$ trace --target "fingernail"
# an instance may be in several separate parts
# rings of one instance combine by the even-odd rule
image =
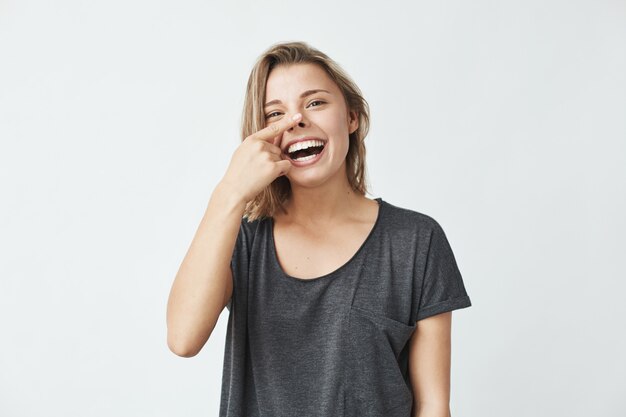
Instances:
[[[300,118],[301,117],[301,113],[296,113],[293,117],[292,115],[292,120],[294,120],[294,121]]]

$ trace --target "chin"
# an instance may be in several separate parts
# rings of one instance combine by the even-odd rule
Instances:
[[[302,180],[298,181],[290,180],[291,187],[296,186],[304,188],[315,188],[319,186],[324,184],[325,180],[326,179],[312,179],[308,180]]]
[[[306,188],[314,188],[323,185],[327,182],[331,180],[342,171],[338,169],[333,172],[329,174],[322,174],[318,172],[309,172],[311,173],[304,172],[293,176],[289,176],[288,178],[291,185],[295,185]]]

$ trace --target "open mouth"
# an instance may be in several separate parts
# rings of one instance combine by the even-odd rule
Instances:
[[[326,145],[326,141],[321,139],[312,137],[312,138],[300,141],[292,144],[285,150],[285,154],[293,161],[298,162],[303,162],[315,158],[315,156],[320,154]]]
[[[317,155],[323,151],[324,145],[318,146],[313,146],[303,149],[297,150],[293,152],[287,154],[289,158],[295,161],[305,161],[313,158]]]

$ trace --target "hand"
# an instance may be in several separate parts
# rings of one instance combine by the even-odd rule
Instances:
[[[303,115],[298,113],[293,117],[284,117],[279,121],[268,126],[246,137],[234,152],[226,172],[220,183],[229,186],[230,191],[236,193],[246,203],[255,197],[278,177],[287,173],[292,167],[291,161],[285,158],[279,145],[283,132],[297,123]]]

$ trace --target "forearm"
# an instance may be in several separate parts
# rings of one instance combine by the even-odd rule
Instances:
[[[220,183],[214,190],[191,244],[178,271],[171,289],[167,311],[168,345],[173,352],[181,356],[193,356],[200,350],[210,335],[222,310],[227,287],[227,279],[231,279],[230,263],[245,207],[245,203],[232,194],[229,189]]]

